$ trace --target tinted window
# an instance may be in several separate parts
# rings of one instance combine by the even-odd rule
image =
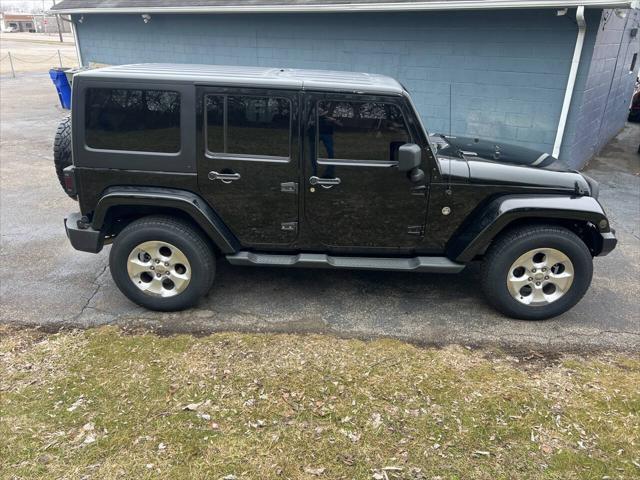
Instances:
[[[383,103],[365,102],[343,102],[323,101],[318,103],[318,157],[326,159],[383,160],[396,160],[396,154],[399,146],[410,141],[409,135],[400,109],[395,105]]]
[[[289,157],[291,114],[291,106],[290,101],[284,98],[247,96],[206,96],[207,118],[207,148],[210,152],[246,155],[284,157]],[[226,119],[226,139],[224,135],[224,123]],[[226,101],[226,112],[224,107]]]
[[[172,91],[153,90],[90,88],[86,91],[85,122],[85,141],[89,147],[98,149],[140,151],[162,153],[177,153],[180,149],[180,94]]]

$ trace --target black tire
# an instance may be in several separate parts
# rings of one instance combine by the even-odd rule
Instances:
[[[557,316],[567,311],[580,301],[590,286],[593,270],[592,257],[586,245],[579,237],[569,230],[558,226],[548,225],[540,225],[513,229],[498,237],[488,251],[484,259],[482,269],[482,285],[487,301],[497,310],[510,317],[526,320],[543,320]],[[550,248],[560,251],[570,259],[574,269],[573,282],[565,294],[556,300],[545,305],[535,306],[525,305],[514,298],[509,291],[507,283],[507,275],[513,263],[522,255],[537,248]]]
[[[109,263],[112,276],[116,284],[122,293],[132,301],[148,309],[160,311],[176,311],[188,308],[196,304],[209,290],[212,286],[215,274],[215,257],[209,244],[200,232],[186,221],[172,217],[159,215],[142,218],[131,223],[116,237],[110,252]],[[191,267],[191,277],[187,286],[183,291],[172,297],[163,297],[153,296],[139,289],[129,275],[127,267],[128,258],[134,248],[147,241],[156,241],[165,242],[175,246],[185,255]]]
[[[64,190],[65,188],[63,174],[63,169],[73,164],[72,155],[71,132],[71,116],[67,115],[60,123],[56,131],[53,149],[53,155],[56,172],[60,184]],[[76,196],[71,196],[69,197],[76,199]]]

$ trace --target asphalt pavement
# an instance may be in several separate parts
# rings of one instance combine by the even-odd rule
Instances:
[[[108,324],[147,328],[165,332],[253,331],[308,332],[363,338],[387,336],[424,344],[446,344],[483,345],[551,351],[606,349],[640,350],[640,155],[636,154],[640,137],[640,125],[628,125],[597,159],[592,160],[586,172],[601,183],[601,200],[619,236],[619,247],[607,257],[596,258],[593,283],[585,298],[572,310],[558,318],[541,322],[516,321],[500,316],[486,304],[481,293],[479,269],[475,265],[456,275],[234,267],[220,260],[214,288],[198,307],[184,312],[168,314],[147,311],[129,302],[116,288],[107,267],[109,246],[97,255],[74,251],[67,241],[63,226],[64,215],[77,209],[77,204],[63,193],[55,174],[52,158],[52,144],[57,124],[66,113],[59,107],[53,85],[46,74],[26,74],[14,80],[3,76],[1,87],[0,158],[1,187],[0,192],[0,322],[49,327],[86,327]]]

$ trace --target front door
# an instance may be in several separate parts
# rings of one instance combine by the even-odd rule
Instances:
[[[414,141],[406,120],[404,99],[397,97],[376,97],[319,93],[315,94],[307,93],[305,101],[304,141],[305,169],[304,183],[305,219],[314,237],[327,247],[347,247],[364,253],[376,250],[409,251],[422,241],[427,209],[426,181],[414,182],[406,172],[400,172],[397,167],[397,155],[400,145]],[[421,168],[428,174],[426,167]]]
[[[198,139],[198,181],[201,192],[216,212],[244,246],[267,247],[271,245],[290,245],[297,238],[298,206],[299,145],[298,140],[298,93],[278,90],[239,89],[199,87],[197,91]]]

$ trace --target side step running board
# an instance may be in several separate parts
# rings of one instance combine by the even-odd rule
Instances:
[[[428,257],[424,256],[409,258],[352,257],[334,256],[323,254],[303,253],[295,255],[267,254],[242,251],[235,254],[225,256],[232,265],[255,266],[308,267],[378,270],[453,273],[457,273],[464,269],[466,265],[454,262],[445,257]]]

